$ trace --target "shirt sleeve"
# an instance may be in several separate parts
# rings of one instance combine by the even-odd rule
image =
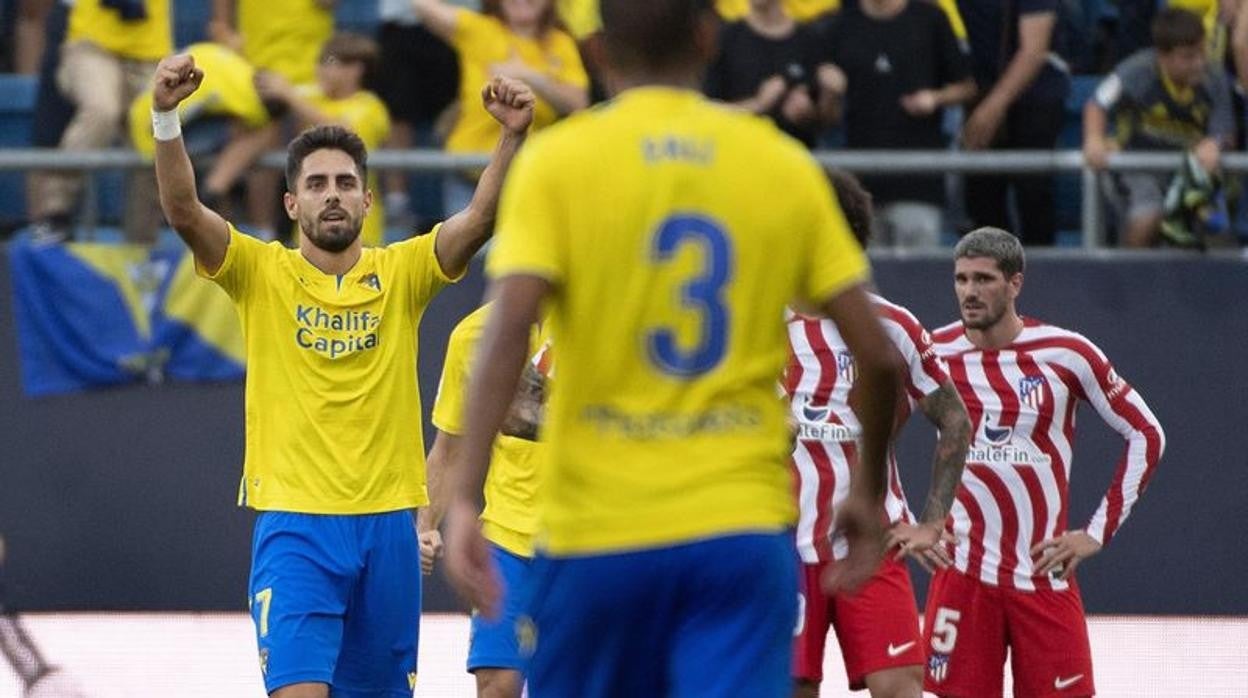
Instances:
[[[456,277],[449,276],[442,268],[436,256],[436,240],[442,229],[442,224],[438,224],[429,234],[422,235],[391,245],[386,249],[392,254],[398,255],[401,273],[406,275],[411,285],[411,301],[419,308],[425,307],[442,288],[463,278],[466,270]]]
[[[265,252],[267,245],[254,237],[242,233],[232,224],[227,224],[229,229],[229,241],[226,251],[226,255],[221,265],[213,274],[204,269],[199,260],[195,259],[195,272],[201,277],[212,281],[222,288],[235,302],[239,302],[246,294],[252,279],[255,275],[262,256]]]
[[[819,167],[811,159],[797,191],[807,200],[806,220],[801,221],[795,229],[808,231],[808,263],[806,277],[800,291],[803,296],[799,299],[818,308],[849,287],[866,280],[870,274],[866,256],[854,238],[828,182]]]
[[[464,8],[459,8],[456,13],[455,27],[452,33],[450,44],[459,52],[469,55],[478,55],[481,48],[497,41],[496,21],[492,17]]]
[[[1106,423],[1123,437],[1125,444],[1110,485],[1086,528],[1088,534],[1103,545],[1108,543],[1129,515],[1134,505],[1145,489],[1164,450],[1165,436],[1160,424],[1141,396],[1119,375],[1101,351],[1086,340],[1082,340],[1079,352],[1082,356],[1076,375],[1086,399]]]
[[[448,343],[441,376],[431,415],[431,422],[438,430],[453,435],[462,435],[464,431],[463,415],[471,361],[478,337],[471,315],[458,324],[451,334]]]
[[[1207,130],[1207,136],[1217,139],[1222,148],[1230,148],[1234,142],[1235,130],[1234,114],[1231,98],[1231,91],[1225,71],[1221,67],[1215,66],[1210,70],[1209,88],[1211,95],[1211,110]]]
[[[907,365],[905,388],[912,405],[916,404],[928,395],[935,392],[949,379],[943,362],[938,356],[930,334],[910,312],[894,306],[881,308],[883,324],[890,339],[897,348]]]
[[[566,239],[566,223],[559,203],[564,197],[556,188],[555,174],[559,167],[549,148],[543,147],[547,142],[540,133],[519,154],[514,161],[503,188],[493,244],[487,260],[486,271],[492,278],[499,278],[515,274],[537,275],[556,285],[564,280],[567,262]]]

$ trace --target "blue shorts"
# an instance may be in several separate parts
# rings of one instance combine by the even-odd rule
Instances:
[[[533,618],[536,628],[536,650],[527,672],[529,694],[535,698],[574,696],[592,698],[613,696],[786,697],[792,693],[791,665],[792,633],[796,620],[797,557],[791,532],[731,535],[676,546],[618,554],[555,558],[539,556],[534,563],[531,593]]]
[[[260,664],[267,692],[295,683],[310,682],[330,684],[333,696],[389,696],[410,698],[415,681],[421,600],[421,576],[418,544],[410,510],[365,515],[316,515],[281,512],[261,512],[255,526],[249,587],[251,612],[258,639]]]
[[[503,596],[500,616],[493,622],[474,612],[471,621],[471,631],[467,663],[467,670],[472,673],[478,669],[495,668],[522,671],[532,650],[532,640],[528,628],[527,616],[521,622],[531,572],[532,560],[509,552],[491,543],[491,554],[500,572],[503,584]],[[522,639],[526,646],[521,648]]]

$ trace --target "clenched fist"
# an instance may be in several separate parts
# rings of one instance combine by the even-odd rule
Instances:
[[[494,78],[482,89],[482,100],[487,112],[506,129],[512,133],[521,134],[525,133],[532,122],[536,98],[530,88],[524,83],[515,79],[499,76]]]
[[[193,57],[188,54],[174,54],[161,60],[156,69],[153,85],[153,106],[158,111],[169,111],[174,109],[187,97],[198,89],[204,77],[203,71],[195,66]]]

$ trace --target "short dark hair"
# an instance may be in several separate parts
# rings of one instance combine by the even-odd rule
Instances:
[[[874,212],[873,197],[853,174],[837,168],[828,168],[826,173],[852,233],[859,245],[865,247],[871,236]]]
[[[367,149],[361,138],[353,132],[340,126],[332,125],[323,125],[306,129],[290,142],[287,149],[287,160],[285,172],[287,188],[291,193],[295,192],[304,160],[313,152],[323,149],[336,150],[343,152],[350,156],[358,169],[361,180],[367,180]]]
[[[625,69],[654,71],[684,66],[699,59],[694,39],[698,23],[705,14],[713,11],[709,0],[600,0],[600,13],[604,46],[612,63]]]
[[[1151,25],[1151,30],[1154,46],[1158,52],[1168,52],[1176,48],[1192,46],[1203,43],[1206,35],[1202,19],[1194,13],[1180,8],[1168,7],[1158,11]]]
[[[380,53],[377,43],[372,39],[364,35],[348,32],[337,32],[323,45],[320,55],[320,60],[324,62],[330,59],[335,59],[343,63],[361,63],[364,68],[364,81],[367,82],[373,75],[378,65]]]
[[[999,269],[1007,279],[1025,270],[1025,256],[1023,246],[1017,237],[1002,229],[993,227],[981,227],[966,234],[955,246],[954,259],[969,258],[989,258],[995,260]]]

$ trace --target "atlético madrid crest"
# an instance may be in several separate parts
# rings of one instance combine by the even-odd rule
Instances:
[[[1020,400],[1031,408],[1038,410],[1044,402],[1045,396],[1045,379],[1041,376],[1025,376],[1019,380],[1019,392]]]
[[[946,654],[938,653],[934,653],[930,655],[928,662],[928,668],[929,674],[934,682],[938,683],[942,682],[947,678],[950,656]]]

